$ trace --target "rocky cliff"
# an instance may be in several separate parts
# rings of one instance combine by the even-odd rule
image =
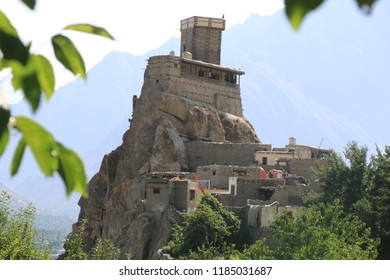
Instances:
[[[93,176],[88,185],[89,199],[81,198],[79,202],[80,208],[79,222],[85,217],[88,221],[88,227],[85,233],[86,251],[92,248],[97,237],[109,238],[122,249],[123,253],[131,253],[134,259],[154,259],[158,257],[157,252],[169,239],[171,231],[171,217],[175,215],[175,210],[168,206],[163,213],[152,213],[144,211],[144,180],[149,172],[166,171],[172,172],[193,171],[189,169],[185,141],[199,141],[245,143],[260,143],[252,126],[247,119],[218,111],[213,107],[200,102],[177,96],[175,92],[163,91],[146,78],[141,93],[133,107],[133,116],[130,122],[130,128],[124,133],[122,145],[110,153],[104,156],[99,172]],[[213,156],[210,155],[210,164]]]

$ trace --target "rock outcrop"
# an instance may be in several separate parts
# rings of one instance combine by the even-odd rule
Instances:
[[[199,141],[245,143],[260,143],[250,123],[244,118],[218,111],[212,106],[178,96],[173,92],[163,92],[145,80],[141,95],[136,101],[129,130],[124,133],[122,145],[104,157],[99,172],[88,182],[89,199],[81,198],[79,202],[80,210],[79,221],[85,218],[89,221],[85,238],[87,252],[92,248],[97,237],[109,238],[123,250],[124,254],[131,253],[134,259],[157,259],[157,251],[167,243],[171,233],[171,217],[175,216],[175,210],[169,207],[160,213],[149,213],[144,211],[144,180],[149,172],[177,172],[188,171],[188,160],[184,141]]]

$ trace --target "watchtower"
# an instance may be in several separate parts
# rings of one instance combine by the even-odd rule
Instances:
[[[192,53],[192,59],[210,63],[220,65],[221,53],[221,47],[222,31],[225,30],[225,20],[223,19],[194,16],[183,20],[181,20],[181,57],[185,51]]]

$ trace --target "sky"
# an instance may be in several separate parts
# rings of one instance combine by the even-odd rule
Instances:
[[[227,28],[236,24],[243,23],[251,14],[270,15],[284,8],[283,0],[244,0],[240,1],[222,0],[197,0],[193,2],[176,0],[171,1],[151,0],[134,1],[122,0],[37,0],[36,10],[32,11],[23,5],[20,0],[0,1],[0,8],[7,16],[18,31],[20,36],[25,43],[32,41],[32,52],[46,55],[55,67],[56,79],[56,88],[73,80],[73,76],[56,63],[51,47],[50,38],[59,32],[71,38],[82,55],[85,61],[88,70],[102,60],[105,55],[112,51],[122,51],[137,55],[142,55],[151,50],[156,49],[171,38],[180,36],[180,20],[195,15],[220,18],[224,16]],[[88,23],[98,26],[103,27],[117,39],[113,42],[107,39],[87,34],[79,34],[73,31],[62,31],[65,26],[78,23]]]

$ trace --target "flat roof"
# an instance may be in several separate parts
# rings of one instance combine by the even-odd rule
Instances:
[[[191,28],[196,26],[201,27],[217,28],[218,29],[225,30],[225,20],[220,18],[213,18],[197,16],[194,16],[189,18],[181,20],[181,26],[180,30],[187,29]]]
[[[181,61],[185,62],[186,63],[193,64],[201,66],[207,67],[224,71],[228,72],[232,72],[238,75],[244,75],[245,73],[243,70],[239,69],[231,68],[215,64],[201,61],[199,60],[195,60],[181,57]]]

